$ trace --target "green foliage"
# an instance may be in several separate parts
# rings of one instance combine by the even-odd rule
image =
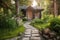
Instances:
[[[52,22],[53,16],[52,15],[48,16],[50,15],[45,15],[43,18],[39,19],[35,19],[31,22],[31,26],[32,25],[41,30],[42,29],[49,27],[51,20]]]
[[[25,17],[21,20],[26,21],[27,21],[27,18]]]
[[[43,15],[42,20],[46,22],[50,22],[54,17],[53,15],[45,15],[47,14]]]
[[[22,5],[29,5],[30,7],[31,1],[29,0],[19,0],[21,6]]]
[[[2,39],[14,37],[18,35],[18,33],[21,33],[21,35],[23,31],[24,33],[25,27],[24,29],[23,25],[17,25],[17,24],[16,20],[4,15],[0,15],[0,39]]]
[[[50,22],[50,26],[51,30],[57,32],[55,33],[60,33],[60,19],[56,18],[55,18]]]
[[[32,25],[40,30],[41,30],[48,27],[48,26],[51,24],[47,22],[45,23],[42,19],[41,21],[37,22],[39,21],[35,22],[32,22],[31,25]]]
[[[34,23],[43,24],[44,23],[48,23],[54,18],[53,15],[45,15],[40,19],[35,19],[31,22]]]
[[[32,25],[34,23],[39,24],[40,22],[40,24],[44,23],[44,21],[40,19],[35,19],[32,21]]]
[[[51,7],[52,3],[51,0],[41,0],[40,5],[41,3],[41,7],[45,10],[43,10],[43,14],[50,14],[51,12]]]
[[[31,25],[32,25],[40,30],[42,30],[46,28],[50,28],[50,30],[53,30],[51,31],[58,33],[56,34],[60,35],[60,16],[54,18],[54,17],[51,16],[53,15],[47,16],[48,15],[45,16],[41,19],[37,19],[32,21]]]
[[[18,26],[15,19],[10,18],[6,16],[1,16],[0,19],[0,26],[1,30],[3,28],[12,28],[10,27],[15,28],[17,27],[15,26]]]
[[[10,28],[6,29],[0,29],[0,40],[12,38],[18,36],[19,33],[21,35],[24,31],[25,29],[23,25],[20,25],[20,26],[14,29],[13,28],[9,29]]]

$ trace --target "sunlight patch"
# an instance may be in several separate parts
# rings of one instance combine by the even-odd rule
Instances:
[[[33,0],[32,5],[30,6],[35,7],[38,5],[36,1],[37,0]]]

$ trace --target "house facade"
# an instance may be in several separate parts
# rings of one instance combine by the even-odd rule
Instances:
[[[41,18],[41,11],[44,10],[39,7],[32,7],[30,6],[22,10],[23,14],[25,14],[25,18],[26,16],[28,20],[31,20],[37,18]]]

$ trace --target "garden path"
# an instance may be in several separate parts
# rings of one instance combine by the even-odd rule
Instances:
[[[41,40],[39,33],[39,31],[35,28],[30,25],[29,26],[30,22],[26,22],[24,25],[26,29],[23,37],[22,40]]]
[[[29,25],[31,23],[29,21],[25,23],[24,26],[26,29],[22,37],[20,37],[20,36],[9,39],[6,40],[42,40],[42,39],[39,33],[38,29],[34,28],[33,26]]]

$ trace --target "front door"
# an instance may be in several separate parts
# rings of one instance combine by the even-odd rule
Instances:
[[[33,16],[32,11],[27,11],[26,14],[28,20],[32,20],[33,18]]]

